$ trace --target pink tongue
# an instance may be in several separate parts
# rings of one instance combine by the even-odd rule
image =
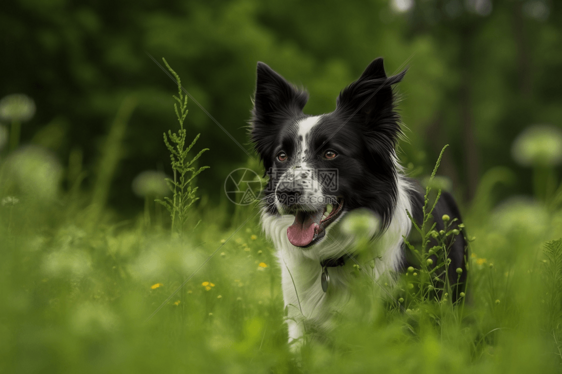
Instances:
[[[303,247],[311,243],[315,237],[315,234],[320,234],[320,227],[319,225],[323,214],[323,210],[319,210],[318,212],[305,212],[301,211],[297,212],[294,223],[287,229],[287,235],[289,240],[294,246]]]

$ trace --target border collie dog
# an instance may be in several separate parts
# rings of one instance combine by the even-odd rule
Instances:
[[[305,326],[309,321],[321,329],[330,329],[333,324],[332,314],[353,295],[348,276],[358,261],[374,261],[373,271],[368,273],[373,281],[386,274],[395,274],[414,264],[407,257],[403,238],[409,236],[412,225],[407,212],[418,222],[422,222],[423,191],[417,184],[404,176],[395,151],[397,141],[401,133],[400,120],[395,108],[396,98],[392,87],[403,79],[406,71],[387,78],[381,57],[371,63],[357,80],[340,92],[334,112],[313,116],[302,113],[309,94],[292,85],[267,65],[259,62],[257,66],[257,81],[251,123],[251,137],[269,178],[262,209],[262,224],[266,234],[274,243],[282,272],[282,286],[289,333],[289,342],[298,343],[305,332]],[[373,225],[371,238],[372,253],[355,257],[355,241],[352,235],[346,235],[339,227],[344,216],[357,209],[370,211],[379,218],[379,225]],[[463,270],[459,283],[466,284],[465,241],[461,233],[455,239],[448,254],[450,261],[448,278],[451,284],[457,284],[457,267]],[[433,213],[437,231],[445,228],[441,217],[446,214],[459,225],[461,217],[451,194],[443,193]]]

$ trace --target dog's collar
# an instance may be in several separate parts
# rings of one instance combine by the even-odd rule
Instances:
[[[329,267],[336,267],[345,265],[345,261],[348,259],[354,257],[350,254],[346,254],[338,258],[332,258],[326,259],[321,261],[320,264],[322,268]]]
[[[350,254],[346,254],[338,258],[333,258],[322,260],[320,263],[322,269],[321,276],[321,284],[323,292],[327,292],[330,278],[328,272],[328,267],[337,267],[345,265],[346,260],[355,258]]]

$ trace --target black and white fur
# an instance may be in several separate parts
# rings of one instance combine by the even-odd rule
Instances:
[[[270,178],[262,214],[262,223],[266,234],[274,243],[282,272],[282,286],[285,305],[288,315],[289,342],[297,342],[303,335],[303,323],[307,320],[324,329],[329,329],[333,325],[332,312],[345,303],[353,292],[348,286],[347,277],[354,262],[348,261],[342,266],[329,268],[330,283],[328,291],[324,293],[321,284],[322,261],[341,258],[354,250],[354,238],[342,234],[338,227],[345,215],[356,209],[368,209],[380,218],[380,228],[373,227],[373,248],[379,248],[372,277],[373,281],[385,274],[400,271],[409,266],[403,241],[410,233],[412,226],[406,212],[410,212],[418,223],[422,218],[423,192],[415,183],[404,176],[395,151],[398,138],[402,134],[399,117],[395,108],[396,100],[392,86],[402,80],[406,71],[387,78],[381,57],[369,65],[359,79],[340,92],[334,112],[318,116],[305,115],[302,111],[308,99],[308,94],[292,85],[261,61],[257,67],[257,82],[251,124],[252,140]],[[308,245],[309,236],[302,234],[304,246],[294,246],[289,239],[288,228],[297,222],[297,215],[308,218],[325,208],[319,197],[337,197],[342,203],[342,210],[325,229],[320,229]],[[449,277],[452,284],[457,283],[456,268],[463,269],[461,282],[465,283],[466,275],[464,238],[460,234],[456,239],[449,254],[451,260]],[[444,192],[433,214],[438,230],[443,229],[442,214],[460,219],[460,215],[452,196]],[[318,169],[338,169],[338,191],[326,191],[313,171]],[[284,203],[277,197],[286,192],[300,196],[304,202],[291,204]],[[280,188],[287,180],[292,183],[293,191]],[[298,234],[304,233],[307,226],[303,224],[296,229]]]

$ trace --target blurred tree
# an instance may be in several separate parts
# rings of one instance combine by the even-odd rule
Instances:
[[[122,211],[141,209],[130,190],[131,181],[142,170],[156,168],[166,172],[167,156],[160,134],[175,122],[168,99],[174,84],[145,54],[167,58],[183,78],[186,90],[251,154],[252,148],[248,141],[246,129],[255,81],[255,64],[263,60],[288,79],[309,89],[311,99],[304,112],[314,114],[333,110],[338,92],[357,77],[372,59],[383,55],[389,74],[409,65],[410,71],[398,89],[404,99],[400,105],[409,140],[401,145],[403,161],[416,165],[429,166],[444,143],[453,145],[443,162],[443,172],[453,180],[456,189],[466,186],[466,196],[471,197],[482,172],[498,164],[516,167],[508,154],[513,140],[523,128],[538,121],[561,126],[562,108],[558,105],[562,92],[554,77],[562,68],[560,45],[561,12],[548,0],[503,1],[475,0],[443,0],[393,1],[301,3],[293,0],[264,2],[244,0],[196,2],[170,1],[164,4],[151,0],[143,2],[85,2],[20,0],[4,5],[0,17],[1,68],[5,73],[0,96],[22,92],[34,98],[38,113],[22,132],[22,143],[29,142],[40,129],[55,120],[68,140],[57,142],[60,159],[67,159],[71,149],[83,149],[85,168],[93,170],[101,144],[124,97],[134,95],[139,104],[125,138],[124,156],[111,190],[110,201]],[[213,170],[198,181],[202,192],[223,201],[222,186],[227,173],[247,161],[248,155],[201,110],[189,102],[188,136],[201,132],[200,147],[212,147],[206,159]],[[512,191],[531,191],[531,183],[523,183]]]
[[[538,31],[546,31],[547,25],[554,26],[554,14],[550,14],[550,2],[539,0],[516,0],[508,1],[470,0],[462,2],[458,0],[432,0],[428,1],[417,1],[408,15],[410,22],[410,38],[418,38],[420,34],[429,34],[439,47],[440,56],[446,63],[451,82],[429,129],[433,133],[442,134],[439,141],[432,142],[432,154],[436,154],[440,149],[443,138],[453,139],[453,150],[457,150],[455,160],[445,158],[442,170],[452,178],[455,184],[462,183],[466,188],[466,198],[472,198],[482,171],[499,164],[514,166],[507,150],[517,134],[535,121],[545,121],[541,113],[542,103],[538,100],[537,92],[542,91],[535,78],[537,69],[543,68]],[[551,117],[548,121],[560,125],[560,114]],[[530,188],[529,183],[517,189]],[[458,170],[465,170],[459,176]],[[559,89],[556,96],[562,93]]]

